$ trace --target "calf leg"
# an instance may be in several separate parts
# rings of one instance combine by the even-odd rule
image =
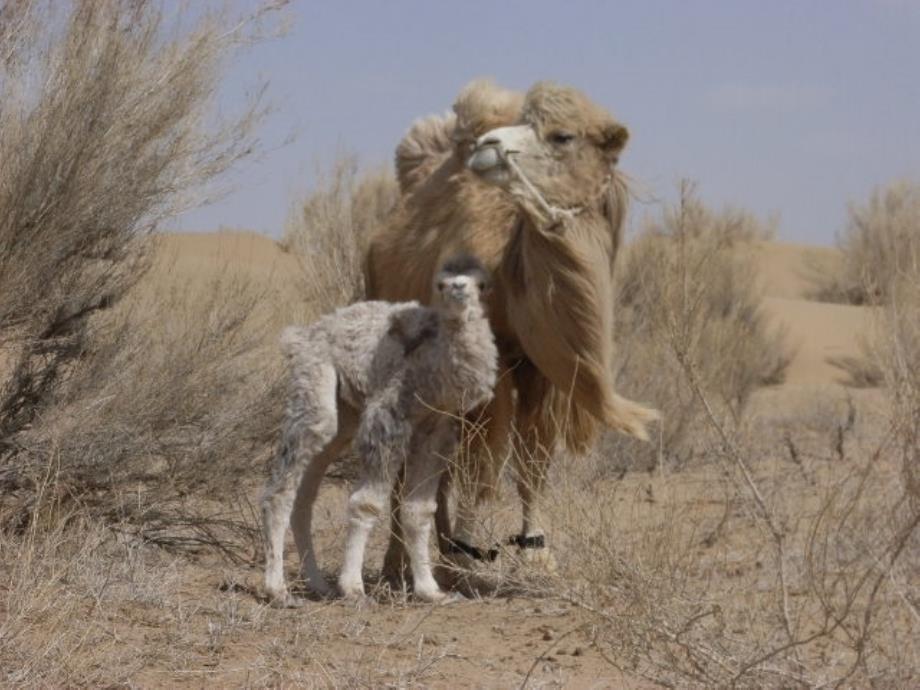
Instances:
[[[338,582],[341,593],[347,598],[359,598],[364,595],[363,572],[364,553],[369,536],[377,520],[385,507],[390,487],[389,481],[373,480],[362,480],[350,497],[348,503],[348,527],[343,565]]]
[[[337,435],[337,416],[335,392],[335,369],[330,366],[320,364],[303,372],[307,376],[307,385],[298,388],[290,398],[281,441],[271,479],[264,492],[261,502],[263,533],[266,549],[265,590],[274,606],[294,606],[299,604],[288,592],[283,573],[283,554],[285,530],[290,520],[295,498],[306,470]],[[317,486],[322,477],[322,472],[311,471],[307,473],[312,480],[305,492],[305,498],[315,496]],[[303,543],[310,550],[306,559],[316,564],[311,545],[308,540]],[[303,508],[308,512],[313,505],[311,497]]]
[[[391,530],[387,550],[385,554],[382,572],[383,577],[395,588],[400,588],[407,583],[409,573],[408,555],[405,548],[405,538],[403,530],[401,510],[405,468],[401,467],[391,495]]]
[[[364,593],[362,572],[365,549],[371,530],[384,509],[396,478],[397,471],[405,461],[412,427],[396,412],[397,402],[385,393],[379,399],[369,403],[363,414],[356,436],[356,447],[363,461],[364,476],[359,482],[348,503],[348,529],[343,567],[339,579],[340,590],[347,597],[361,597]]]
[[[290,521],[300,560],[300,578],[307,583],[312,591],[324,597],[331,595],[332,591],[318,565],[312,538],[312,524],[313,508],[321,482],[329,465],[334,461],[350,441],[353,430],[342,424],[342,419],[340,414],[340,426],[336,438],[308,463],[299,486],[293,506],[293,510]]]
[[[415,595],[425,601],[440,601],[446,596],[433,577],[429,547],[429,539],[436,506],[436,497],[440,480],[456,446],[456,433],[449,419],[437,419],[430,429],[423,427],[416,430],[415,442],[406,464],[405,479],[405,495],[402,514],[406,548],[409,555]]]

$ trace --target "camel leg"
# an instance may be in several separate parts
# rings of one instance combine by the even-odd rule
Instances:
[[[364,555],[369,535],[385,507],[390,488],[389,482],[378,479],[361,481],[350,497],[348,503],[348,527],[343,565],[338,582],[339,588],[344,597],[352,599],[364,597],[363,570]]]
[[[296,392],[290,402],[284,429],[271,480],[263,493],[261,504],[263,535],[266,547],[265,590],[273,606],[297,606],[300,602],[290,594],[284,580],[283,555],[285,531],[291,517],[296,495],[305,475],[309,474],[313,483],[318,484],[323,473],[305,472],[312,462],[336,436],[338,427],[335,392],[336,381],[335,370],[330,366],[319,364],[310,371],[309,384]],[[303,544],[310,549],[305,559],[316,564],[311,545],[308,541]],[[313,485],[306,490],[305,496],[316,494]]]
[[[511,539],[519,548],[520,557],[550,573],[556,570],[555,558],[545,544],[548,521],[544,508],[547,477],[553,454],[555,428],[553,420],[540,419],[539,402],[544,393],[541,389],[543,382],[535,370],[522,368],[515,373],[519,376],[519,393],[522,399],[537,402],[532,407],[520,403],[516,413],[513,460],[516,476],[516,487],[522,503],[522,531]]]
[[[512,538],[520,549],[520,554],[525,560],[540,566],[549,573],[555,571],[555,561],[551,551],[546,547],[545,537],[548,520],[544,510],[546,481],[552,454],[538,443],[532,443],[523,448],[517,448],[514,454],[517,490],[522,503],[522,525],[520,534]]]
[[[458,549],[458,545],[478,548],[483,556],[490,552],[491,544],[486,544],[482,538],[480,512],[496,496],[499,475],[506,456],[507,443],[510,433],[514,408],[512,380],[506,369],[499,379],[493,400],[470,423],[466,424],[461,438],[460,451],[455,461],[450,464],[450,483],[456,487],[457,499],[455,519],[451,537],[454,546],[448,545],[449,558],[456,566],[468,568],[476,564],[476,559]],[[445,489],[445,514],[447,493]]]
[[[442,471],[438,486],[436,500],[435,525],[439,552],[443,554],[448,552],[452,533],[449,506],[451,483],[450,473],[446,468]]]
[[[312,539],[312,524],[313,508],[321,482],[329,465],[336,459],[351,439],[353,432],[339,417],[340,427],[336,438],[308,463],[295,498],[290,522],[300,560],[300,578],[307,583],[312,591],[321,596],[328,597],[333,592],[318,566]]]
[[[406,468],[405,498],[403,505],[403,526],[413,579],[415,596],[425,601],[434,602],[443,600],[446,596],[434,579],[430,560],[429,541],[440,480],[457,443],[456,433],[449,419],[435,421],[432,429],[423,428],[416,430],[416,438],[421,441],[413,446],[419,450],[410,454]]]
[[[345,597],[358,598],[364,595],[362,570],[367,541],[377,520],[383,512],[400,468],[405,461],[411,434],[411,425],[405,420],[396,417],[392,405],[380,404],[369,405],[363,416],[356,437],[356,446],[362,458],[365,475],[358,483],[348,501],[348,529],[343,567],[339,579],[339,588]]]
[[[401,517],[402,499],[402,489],[404,482],[405,468],[401,466],[391,494],[391,530],[387,550],[385,554],[382,572],[383,577],[394,588],[401,589],[407,582],[410,574],[408,556],[405,546],[405,539]]]

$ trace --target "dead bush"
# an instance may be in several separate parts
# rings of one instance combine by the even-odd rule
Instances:
[[[174,463],[167,449],[175,436],[200,436],[194,443],[208,457],[234,437],[217,438],[234,423],[220,415],[240,413],[233,405],[222,407],[227,395],[240,393],[230,369],[217,372],[221,365],[233,365],[247,350],[235,330],[252,309],[229,296],[231,312],[209,303],[188,338],[163,347],[173,316],[169,308],[155,317],[112,321],[105,313],[136,284],[148,266],[149,237],[162,221],[206,199],[210,183],[252,150],[254,129],[262,114],[256,100],[234,119],[217,123],[210,109],[228,57],[262,34],[257,22],[275,5],[265,5],[243,20],[185,9],[167,18],[159,4],[142,0],[77,1],[71,3],[3,2],[0,17],[14,21],[17,30],[0,32],[0,267],[0,374],[0,484],[7,510],[10,499],[23,512],[6,518],[16,524],[26,520],[43,472],[59,481],[53,489],[81,500],[100,497],[140,471],[157,454]],[[212,399],[207,412],[201,395],[226,394]]]
[[[665,461],[682,465],[694,455],[692,429],[697,426],[702,409],[683,379],[675,348],[677,342],[692,361],[702,386],[716,402],[721,413],[739,417],[752,392],[760,386],[779,383],[792,356],[783,329],[770,323],[761,308],[762,290],[757,281],[756,263],[752,253],[756,242],[770,237],[769,228],[748,214],[738,211],[712,212],[693,196],[690,185],[683,185],[680,206],[666,211],[660,220],[649,221],[627,249],[617,273],[618,288],[616,342],[620,354],[618,384],[633,397],[650,403],[662,410],[661,447]],[[611,437],[602,448],[602,454],[622,457],[629,466],[650,467],[656,465],[658,449]]]
[[[843,256],[842,265],[816,266],[815,285],[815,297],[824,301],[874,305],[886,303],[891,299],[892,285],[907,273],[916,271],[920,263],[920,185],[902,181],[874,190],[865,206],[851,203],[847,225],[837,242]]]
[[[920,513],[920,266],[904,272],[890,287],[888,304],[883,311],[882,323],[873,352],[880,364],[892,403],[894,426],[902,461],[905,486],[914,510]]]
[[[386,169],[377,169],[360,175],[356,159],[346,155],[335,162],[330,171],[319,173],[317,187],[295,204],[286,224],[283,246],[297,256],[302,265],[303,289],[313,302],[319,314],[362,298],[365,293],[363,263],[369,238],[385,220],[398,199],[398,189],[393,173]]]
[[[811,401],[801,409],[777,410],[758,405],[758,426],[745,420],[745,392],[756,386],[756,376],[721,378],[719,352],[730,372],[734,349],[720,350],[721,338],[705,333],[724,313],[743,323],[751,323],[732,298],[721,302],[707,296],[708,285],[731,286],[716,260],[744,255],[727,240],[693,246],[688,230],[706,216],[684,190],[681,207],[671,217],[675,233],[641,238],[659,252],[650,275],[668,278],[645,283],[652,303],[636,323],[660,335],[659,361],[643,373],[652,388],[663,374],[674,400],[652,400],[690,424],[698,461],[672,473],[603,475],[574,461],[557,468],[550,495],[552,521],[560,547],[560,571],[543,592],[570,601],[592,616],[595,627],[580,624],[611,666],[669,687],[716,687],[913,686],[920,675],[920,648],[914,642],[919,620],[920,513],[917,509],[918,379],[920,281],[911,278],[893,288],[882,368],[895,390],[892,419],[877,414],[879,391],[848,392],[846,408],[826,421],[822,444],[800,452],[814,431],[801,422]],[[666,423],[663,450],[674,442]],[[855,393],[867,394],[863,404],[853,403]],[[710,311],[710,304],[727,304],[723,311]],[[723,227],[716,234],[722,238],[734,234]]]
[[[51,505],[77,503],[94,514],[142,525],[150,537],[168,543],[164,520],[168,515],[191,530],[176,529],[171,538],[195,543],[190,536],[204,513],[227,527],[233,501],[244,496],[238,478],[259,475],[265,445],[271,441],[281,412],[281,369],[273,341],[279,327],[271,315],[272,293],[238,275],[221,272],[200,286],[184,281],[149,286],[128,297],[115,313],[98,316],[90,325],[81,361],[51,399],[41,421],[17,435],[18,460],[0,475],[5,486],[4,513],[21,519],[34,513],[50,463],[57,501]],[[222,495],[224,512],[212,506],[188,498],[212,495]],[[247,522],[235,513],[241,528]]]

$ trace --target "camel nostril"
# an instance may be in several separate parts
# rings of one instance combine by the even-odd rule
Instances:
[[[498,137],[494,137],[481,138],[477,143],[477,147],[495,146],[499,146],[501,142]]]

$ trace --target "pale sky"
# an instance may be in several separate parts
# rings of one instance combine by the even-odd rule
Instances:
[[[655,200],[673,201],[680,178],[696,180],[700,197],[709,205],[743,207],[762,217],[777,216],[780,240],[829,244],[845,224],[847,202],[865,200],[873,188],[903,177],[920,181],[920,0],[730,1],[646,0],[634,2],[462,1],[299,2],[292,6],[293,27],[286,37],[255,47],[231,68],[224,104],[232,108],[235,95],[262,76],[269,81],[267,97],[276,109],[261,131],[263,155],[234,175],[235,190],[222,201],[180,218],[179,229],[214,230],[221,226],[242,227],[279,237],[292,202],[311,185],[317,167],[327,166],[342,152],[354,152],[365,165],[389,164],[397,142],[416,117],[448,110],[458,90],[473,77],[492,76],[502,85],[523,90],[537,80],[548,79],[577,86],[627,124],[633,134],[620,162],[649,200],[633,205],[633,219],[655,211]]]

